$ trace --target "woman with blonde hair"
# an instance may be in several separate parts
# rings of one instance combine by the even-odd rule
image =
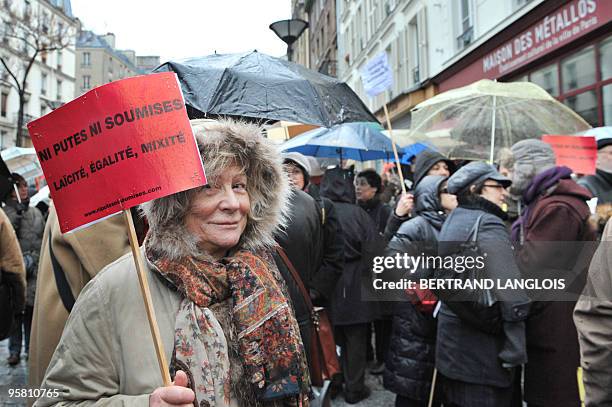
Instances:
[[[192,122],[208,180],[207,185],[154,200],[142,206],[150,227],[142,249],[161,337],[174,379],[174,386],[162,387],[154,351],[131,254],[123,257],[108,266],[87,285],[79,297],[43,381],[43,388],[59,390],[57,396],[37,400],[37,405],[77,405],[114,402],[127,405],[265,406],[276,405],[308,405],[309,380],[301,337],[283,280],[272,258],[273,233],[283,224],[290,190],[280,157],[273,145],[263,138],[257,126],[230,121],[214,122],[200,120]]]

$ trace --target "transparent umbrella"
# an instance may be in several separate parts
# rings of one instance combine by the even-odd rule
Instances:
[[[511,146],[518,141],[528,138],[539,138],[544,134],[573,134],[590,128],[589,124],[571,109],[559,102],[539,86],[529,82],[504,83],[487,80],[481,80],[470,85],[442,93],[421,103],[413,109],[411,131],[421,139],[425,139],[451,158],[493,160],[497,151],[502,148]]]

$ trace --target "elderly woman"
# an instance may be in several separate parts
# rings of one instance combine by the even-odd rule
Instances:
[[[36,405],[79,405],[98,402],[132,405],[188,405],[209,406],[308,405],[309,379],[299,329],[282,280],[269,249],[274,244],[273,233],[284,221],[289,188],[280,157],[272,145],[262,138],[258,127],[241,123],[194,121],[193,126],[208,179],[208,185],[151,201],[142,207],[151,227],[142,248],[158,324],[171,374],[176,372],[173,386],[163,388],[132,257],[128,254],[108,266],[87,285],[79,297],[43,381],[44,389],[57,389],[59,394],[48,393]]]

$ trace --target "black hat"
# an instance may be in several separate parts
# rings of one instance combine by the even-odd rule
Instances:
[[[460,193],[471,186],[483,183],[486,179],[491,179],[496,181],[506,188],[512,184],[511,180],[501,175],[493,165],[480,161],[472,162],[462,167],[458,170],[449,178],[447,187],[450,194],[456,194]]]

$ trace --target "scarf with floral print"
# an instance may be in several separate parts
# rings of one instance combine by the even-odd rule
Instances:
[[[239,251],[219,262],[197,259],[192,257],[171,261],[157,253],[145,243],[146,257],[160,275],[178,290],[183,299],[178,311],[175,329],[175,342],[174,357],[179,368],[186,371],[198,401],[197,405],[230,406],[230,373],[228,345],[221,326],[208,307],[231,298],[230,305],[231,322],[237,335],[239,357],[242,362],[244,376],[250,384],[257,399],[263,401],[286,399],[295,399],[301,405],[307,405],[307,395],[309,391],[309,378],[304,350],[298,326],[283,285],[283,281],[271,255],[267,253],[256,254],[246,251]]]

